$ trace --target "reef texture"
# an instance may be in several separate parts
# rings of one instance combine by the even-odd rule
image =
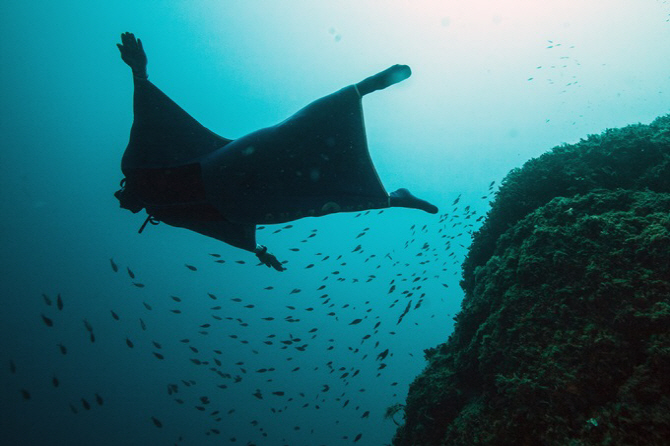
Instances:
[[[670,114],[647,125],[634,125],[594,135],[573,145],[562,145],[508,173],[480,230],[473,235],[473,242],[463,266],[462,286],[466,294],[453,332],[446,343],[426,351],[427,367],[411,385],[404,412],[405,423],[397,430],[393,445],[662,445],[670,439]]]

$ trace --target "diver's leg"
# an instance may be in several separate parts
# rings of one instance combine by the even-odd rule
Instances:
[[[367,78],[356,84],[357,89],[361,96],[368,94],[377,90],[384,89],[396,83],[403,81],[411,76],[411,70],[409,66],[405,65],[393,65],[385,70],[372,76]]]
[[[146,67],[147,65],[147,58],[140,39],[136,39],[132,33],[125,33],[121,34],[122,43],[117,45],[121,53],[122,60],[131,67],[134,76],[137,78],[148,79]]]
[[[438,212],[438,208],[432,204],[424,200],[418,198],[413,195],[405,188],[401,188],[389,194],[390,200],[390,207],[403,207],[423,210],[429,213],[434,214]]]

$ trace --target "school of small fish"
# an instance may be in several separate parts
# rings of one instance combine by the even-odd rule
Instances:
[[[174,370],[184,374],[171,381],[157,384],[163,386],[166,400],[183,409],[201,412],[210,426],[202,435],[219,437],[224,442],[244,444],[289,444],[285,438],[273,438],[271,430],[265,427],[266,414],[245,414],[247,423],[258,431],[257,440],[226,436],[226,419],[237,414],[234,402],[222,403],[222,396],[232,388],[250,382],[249,398],[263,401],[269,414],[300,410],[318,411],[324,404],[338,404],[342,411],[355,411],[359,418],[382,423],[384,407],[366,407],[358,401],[367,389],[358,385],[362,375],[373,375],[378,379],[390,374],[394,367],[402,367],[407,358],[394,358],[394,345],[375,339],[381,331],[395,337],[410,318],[415,326],[424,318],[437,316],[418,313],[425,301],[443,301],[451,291],[447,282],[460,275],[460,263],[470,236],[484,216],[471,208],[484,206],[462,206],[458,194],[447,213],[441,214],[435,223],[410,226],[411,238],[403,243],[403,256],[395,252],[369,253],[365,246],[365,237],[374,228],[373,219],[384,211],[365,211],[352,216],[366,223],[345,253],[309,252],[308,243],[320,234],[318,229],[310,230],[301,240],[302,244],[290,249],[297,257],[290,259],[290,266],[325,276],[318,287],[309,290],[297,282],[285,289],[286,314],[267,314],[263,304],[269,294],[279,293],[281,281],[271,284],[259,284],[258,291],[246,296],[230,296],[220,291],[207,292],[197,304],[208,308],[208,318],[186,328],[178,341],[154,338],[156,313],[162,311],[160,318],[183,318],[188,311],[185,302],[195,297],[172,295],[157,297],[151,293],[152,283],[142,280],[142,275],[110,258],[111,272],[123,278],[140,297],[141,306],[134,315],[121,308],[107,308],[78,322],[68,316],[68,296],[43,294],[44,308],[39,316],[45,328],[54,332],[54,346],[60,355],[68,356],[68,348],[62,332],[67,328],[78,325],[94,349],[99,336],[120,344],[131,353],[129,360],[173,362]],[[62,407],[74,416],[114,402],[114,390],[100,389],[96,393],[62,395]],[[379,292],[365,300],[363,306],[350,303],[337,283],[378,285]],[[190,274],[197,274],[209,263],[254,266],[249,260],[224,259],[220,253],[202,255],[201,264],[181,263]],[[309,374],[315,385],[289,389],[275,384],[274,377],[281,371]],[[333,319],[341,332],[361,333],[355,344],[337,339],[338,333],[323,334],[314,317]],[[234,351],[247,351],[244,360],[231,359],[225,347],[205,349],[202,345],[213,345],[205,337],[227,340],[238,345]],[[319,359],[331,355],[331,360],[309,365],[288,365],[299,355],[317,351]],[[169,429],[164,413],[146,413],[146,424],[156,429]],[[211,377],[205,382],[186,376],[191,367],[201,368]],[[397,319],[384,319],[374,313],[381,305],[396,312]],[[365,442],[364,431],[339,436],[342,441]],[[58,392],[65,377],[50,372],[51,389]],[[118,328],[118,332],[96,331],[104,317]],[[395,401],[405,397],[396,393],[399,382],[384,382]],[[35,401],[34,392],[24,387],[17,389],[24,401]],[[21,360],[11,359],[9,366],[12,376],[21,374]],[[315,426],[302,426],[296,415],[293,430],[315,433]],[[193,437],[194,432],[177,432],[174,445]],[[174,350],[184,352],[186,363],[175,364]],[[273,230],[271,235],[289,231],[294,227],[289,224]],[[393,278],[381,283],[382,271],[393,271]],[[354,255],[359,264],[367,264],[364,269],[350,267]],[[248,334],[267,333],[259,343]],[[489,199],[495,180],[481,199]],[[135,353],[139,350],[149,352],[139,359]],[[271,229],[259,226],[257,230],[267,232]],[[320,439],[308,444],[325,444]]]

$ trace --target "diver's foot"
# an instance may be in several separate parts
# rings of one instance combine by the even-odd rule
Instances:
[[[402,207],[419,209],[432,214],[436,214],[438,212],[438,208],[434,205],[424,200],[418,198],[411,194],[408,189],[402,188],[388,194],[390,197],[390,207]]]
[[[400,82],[410,77],[411,75],[411,70],[409,66],[405,65],[393,65],[385,70],[365,79],[356,85],[362,97],[363,96],[374,91],[384,89],[392,85]]]

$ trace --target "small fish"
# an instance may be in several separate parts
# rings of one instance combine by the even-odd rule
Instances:
[[[146,331],[146,325],[142,318],[139,319],[141,327],[143,331]]]
[[[99,406],[102,406],[103,404],[103,398],[97,393],[95,393],[95,395],[96,401]]]
[[[50,306],[52,305],[52,301],[51,300],[47,295],[43,293],[42,295],[46,305]]]
[[[63,302],[60,293],[57,296],[57,307],[59,311],[63,309]]]
[[[62,344],[57,344],[60,350],[61,354],[66,355],[67,353],[67,348]]]
[[[141,283],[133,282],[132,284],[136,287],[140,288],[144,288],[145,286],[145,285]]]
[[[186,266],[189,270],[193,271],[197,271],[197,268],[196,267],[191,265],[185,264],[185,268]]]
[[[112,310],[110,310],[111,314],[113,318],[114,319],[118,321],[120,319],[117,313],[116,313]]]
[[[152,308],[148,303],[144,302],[143,303],[143,304],[146,309],[151,311],[152,309]]]
[[[117,265],[112,258],[108,259],[110,260],[111,267],[112,269],[115,273],[118,272],[118,267]]]
[[[90,323],[85,319],[84,318],[83,322],[87,331],[92,332],[93,329]]]
[[[181,302],[182,300],[182,299],[176,296],[169,296],[176,302]]]
[[[13,374],[17,373],[16,372],[16,366],[13,360],[10,360],[10,372]]]
[[[354,319],[353,321],[348,324],[351,325],[355,325],[361,322],[363,320],[361,319]]]
[[[91,409],[90,403],[89,405],[88,401],[83,398],[81,398],[82,405],[86,411]]]
[[[161,421],[153,416],[151,416],[152,421],[155,426],[159,428],[162,428],[163,425]]]
[[[161,354],[157,352],[152,352],[156,358],[157,358],[161,360],[165,359],[163,358],[165,357]]]
[[[53,321],[49,318],[45,316],[42,314],[41,316],[45,324],[49,327],[53,327]]]
[[[60,384],[58,378],[54,375],[52,378],[52,385],[57,388],[59,385]]]
[[[128,267],[127,266],[127,271],[130,278],[133,279],[135,278],[135,275],[133,271]]]
[[[129,348],[133,348],[134,346],[133,342],[128,338],[126,338],[126,343]]]
[[[353,441],[354,443],[359,441],[362,437],[362,433],[358,433],[360,434],[357,434]]]
[[[25,389],[20,389],[21,393],[24,400],[30,400],[31,398],[31,396],[30,392]]]

